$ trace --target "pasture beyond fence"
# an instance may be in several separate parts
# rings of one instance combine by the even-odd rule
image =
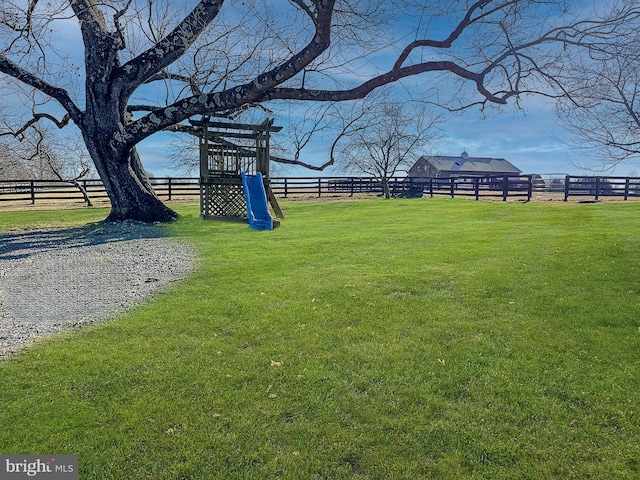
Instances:
[[[568,201],[571,197],[598,200],[604,197],[615,197],[626,200],[633,197],[640,197],[640,177],[571,176],[567,175],[545,178],[539,175],[499,176],[482,177],[416,178],[393,177],[388,180],[389,192],[395,197],[439,196],[460,197],[470,197],[476,200],[493,197],[505,201],[511,198],[530,200],[537,197]],[[56,180],[0,180],[0,202],[35,203],[39,202],[74,201],[82,202],[84,198],[80,186],[84,189],[91,200],[108,199],[103,183],[98,179],[82,179],[75,184]],[[338,196],[352,196],[360,194],[382,194],[384,184],[379,178],[367,177],[273,177],[270,182],[274,194],[280,198]],[[199,178],[162,177],[150,179],[159,198],[169,201],[201,196]]]

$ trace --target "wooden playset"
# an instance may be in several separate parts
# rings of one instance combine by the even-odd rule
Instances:
[[[280,218],[284,217],[270,186],[269,168],[270,160],[269,144],[271,132],[279,132],[283,127],[273,126],[273,119],[268,119],[258,125],[216,121],[205,117],[201,120],[190,120],[199,138],[200,180],[201,187],[200,204],[200,211],[202,219],[212,219],[238,221],[247,221],[248,216],[246,194],[243,188],[242,174],[253,176],[260,173],[266,197],[274,212]]]

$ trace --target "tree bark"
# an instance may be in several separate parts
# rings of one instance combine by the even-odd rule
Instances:
[[[143,168],[135,148],[128,152],[117,152],[115,159],[110,148],[106,149],[95,141],[89,140],[87,144],[89,148],[96,167],[103,182],[111,203],[111,212],[106,221],[119,221],[132,220],[148,223],[174,221],[178,215],[161,201],[156,194]]]

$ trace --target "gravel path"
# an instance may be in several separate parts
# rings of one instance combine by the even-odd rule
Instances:
[[[103,223],[62,230],[34,230],[0,235],[0,361],[32,340],[43,335],[89,324],[108,317],[140,302],[159,289],[184,276],[195,266],[196,252],[189,246],[166,236],[161,228],[132,222],[125,222],[120,224]]]

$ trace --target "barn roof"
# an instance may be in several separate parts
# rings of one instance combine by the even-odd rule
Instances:
[[[520,170],[504,158],[470,157],[465,151],[459,156],[422,156],[410,170],[408,175],[411,175],[413,169],[422,170],[429,165],[439,172],[459,172],[482,173],[508,173],[521,174]]]

